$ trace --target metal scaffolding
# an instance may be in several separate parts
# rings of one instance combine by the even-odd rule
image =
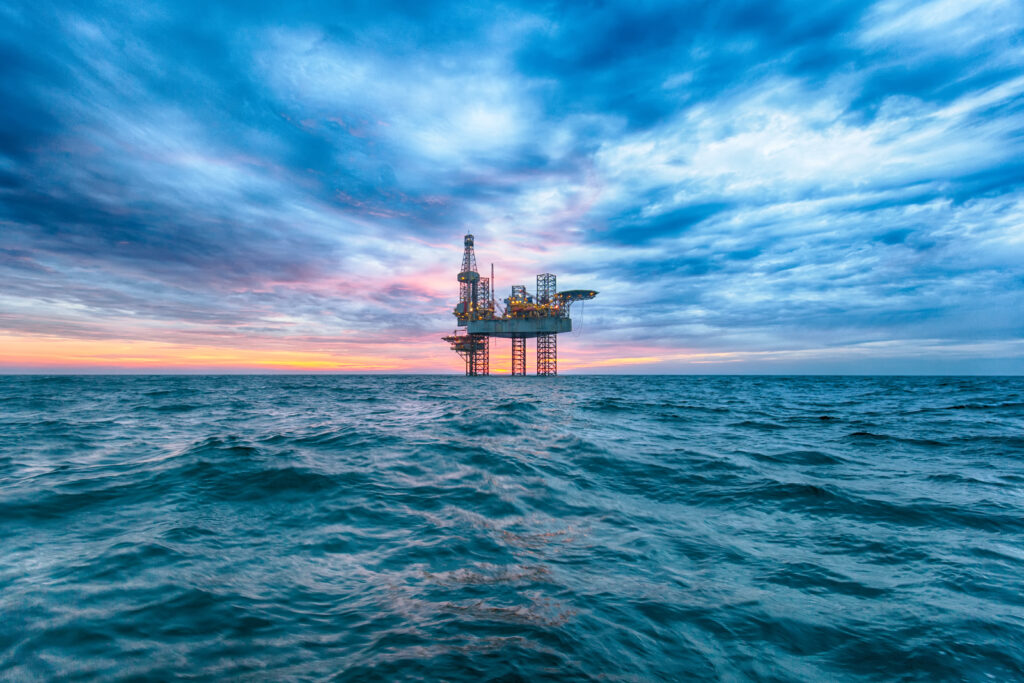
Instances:
[[[537,285],[536,287],[537,303],[542,306],[548,306],[557,305],[556,298],[556,275],[549,273],[537,274],[536,281]]]
[[[553,376],[557,375],[557,334],[542,334],[537,337],[537,376]]]
[[[490,278],[480,277],[476,288],[474,306],[474,319],[485,319],[493,317],[494,311],[491,290]]]
[[[457,331],[453,334],[442,338],[450,343],[451,347],[465,362],[467,376],[489,375],[489,336],[485,334],[461,334]]]
[[[467,359],[467,375],[472,376],[476,376],[489,375],[489,336],[484,334],[471,334],[470,336],[474,341],[474,349]]]
[[[526,376],[526,338],[521,335],[516,335],[511,337],[512,343],[512,369],[511,374],[514,376]]]

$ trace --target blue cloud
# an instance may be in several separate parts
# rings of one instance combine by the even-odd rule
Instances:
[[[1018,2],[897,2],[820,4],[611,2],[603,5],[392,3],[209,6],[197,3],[56,5],[0,9],[0,266],[0,321],[20,333],[110,338],[133,333],[215,340],[250,334],[345,339],[378,329],[403,338],[448,329],[452,323],[438,273],[456,268],[461,234],[474,231],[482,252],[518,281],[552,269],[566,285],[593,286],[603,292],[580,348],[600,349],[628,344],[676,358],[682,349],[775,354],[793,365],[851,351],[896,364],[919,339],[936,359],[972,353],[1013,360],[1020,349],[1024,295],[1024,83],[1019,43],[1024,17]]]

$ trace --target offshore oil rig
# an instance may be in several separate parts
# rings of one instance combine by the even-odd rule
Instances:
[[[528,293],[524,285],[512,285],[510,296],[504,300],[504,310],[499,309],[494,298],[493,263],[490,278],[480,276],[475,259],[473,234],[467,234],[464,239],[464,253],[460,272],[457,277],[460,286],[459,301],[453,312],[461,329],[443,338],[465,360],[467,376],[490,375],[489,348],[491,337],[511,339],[512,357],[512,376],[526,376],[526,338],[537,338],[537,376],[557,376],[557,334],[573,330],[570,309],[573,303],[594,298],[598,292],[591,290],[556,291],[556,275],[549,273],[537,274],[535,294]]]

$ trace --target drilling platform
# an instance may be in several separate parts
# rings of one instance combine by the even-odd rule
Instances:
[[[556,275],[549,273],[537,274],[535,294],[528,293],[525,285],[512,285],[510,296],[504,300],[504,310],[498,307],[494,297],[493,264],[490,278],[480,276],[475,255],[473,234],[464,236],[464,251],[461,268],[457,278],[460,287],[459,301],[453,312],[461,329],[443,338],[465,360],[467,376],[490,375],[490,341],[491,337],[511,339],[512,359],[511,376],[526,376],[526,338],[537,338],[537,376],[557,376],[557,334],[572,331],[571,306],[575,302],[593,299],[599,292],[592,290],[569,290],[560,292],[556,291]]]

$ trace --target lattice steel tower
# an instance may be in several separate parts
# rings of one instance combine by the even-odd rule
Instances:
[[[461,268],[457,276],[460,287],[459,301],[454,312],[460,326],[466,326],[481,319],[493,318],[493,299],[488,278],[481,278],[478,272],[474,249],[474,236],[468,233],[464,238],[464,251]],[[489,335],[483,333],[471,332],[464,334],[456,333],[444,338],[466,362],[466,374],[470,376],[489,375]]]
[[[557,374],[557,346],[556,333],[542,333],[537,336],[537,375],[542,376],[552,376]],[[537,305],[553,312],[557,312],[556,291],[556,275],[549,273],[537,274],[536,283]]]
[[[526,376],[526,337],[521,335],[512,335],[512,357],[511,374],[514,376]]]

